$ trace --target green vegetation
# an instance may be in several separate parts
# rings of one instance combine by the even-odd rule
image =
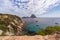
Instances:
[[[56,33],[58,30],[60,33],[60,26],[49,26],[44,29],[39,30],[37,33],[39,35],[48,35]]]
[[[3,25],[0,25],[0,30],[4,31],[5,33],[7,30],[9,28]]]
[[[43,29],[42,29],[38,31],[37,34],[38,35],[44,35],[42,36],[46,35],[46,31]]]

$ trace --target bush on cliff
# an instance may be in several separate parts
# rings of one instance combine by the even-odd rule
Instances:
[[[46,27],[46,28],[42,30],[42,29],[37,32],[38,35],[48,35],[56,33],[58,30],[60,33],[60,26],[50,26]]]

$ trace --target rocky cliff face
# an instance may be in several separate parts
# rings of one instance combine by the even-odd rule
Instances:
[[[7,35],[20,35],[23,29],[24,22],[20,19],[22,18],[19,18],[19,17],[15,15],[5,14],[0,14],[0,35],[4,35],[2,36]]]

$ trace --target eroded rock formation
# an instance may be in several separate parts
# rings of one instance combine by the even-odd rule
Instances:
[[[23,22],[21,18],[15,15],[5,14],[0,14],[0,35],[4,35],[2,36],[7,35],[20,35],[23,29],[24,22]]]

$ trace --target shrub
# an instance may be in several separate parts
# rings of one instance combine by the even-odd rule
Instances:
[[[46,33],[44,29],[40,30],[37,32],[37,35],[46,35]]]
[[[49,26],[44,29],[39,30],[37,33],[39,35],[48,35],[58,32],[56,31],[60,31],[60,26]]]

